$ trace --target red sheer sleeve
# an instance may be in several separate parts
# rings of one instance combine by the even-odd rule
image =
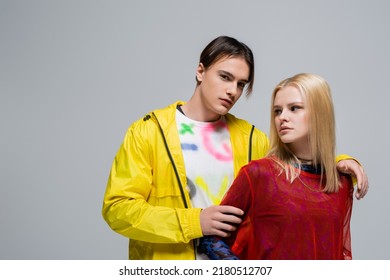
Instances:
[[[243,221],[252,204],[253,196],[251,189],[252,189],[252,183],[248,174],[248,165],[241,168],[241,169],[222,201],[220,205],[228,205],[233,206],[239,208],[244,211],[244,215],[241,217]],[[225,239],[226,243],[230,246],[232,246],[236,240],[237,235],[237,231],[231,233],[230,237]],[[240,231],[243,232],[246,230],[244,224],[240,224]]]
[[[228,191],[225,195],[220,205],[229,205],[234,206],[241,209],[246,212],[251,204],[252,198],[250,188],[251,182],[248,175],[246,171],[246,167],[243,167],[238,174]]]
[[[343,251],[344,259],[347,260],[352,260],[351,238],[350,224],[352,212],[353,198],[353,189],[351,180],[347,180],[349,182],[342,187],[346,187],[349,189],[349,193],[348,197],[346,201],[346,210],[344,220],[343,238],[344,242],[343,247]]]

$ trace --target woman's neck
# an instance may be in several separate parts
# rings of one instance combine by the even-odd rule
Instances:
[[[309,148],[308,147],[308,143],[304,143],[300,145],[291,145],[290,143],[289,147],[291,151],[299,161],[303,164],[313,164],[313,158],[312,153],[311,153]]]
[[[308,165],[312,165],[313,163],[313,159],[309,158],[305,158],[297,157],[298,159],[301,163],[301,164]]]

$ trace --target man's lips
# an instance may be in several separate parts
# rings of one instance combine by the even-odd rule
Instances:
[[[220,100],[225,103],[229,104],[231,107],[233,104],[233,102],[229,99],[221,98]]]

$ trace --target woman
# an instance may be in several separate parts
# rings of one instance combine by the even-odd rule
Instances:
[[[316,75],[303,73],[284,80],[276,86],[272,96],[270,139],[271,148],[266,158],[253,161],[242,168],[226,195],[221,204],[234,206],[244,210],[243,221],[236,232],[225,240],[239,259],[352,259],[350,229],[353,195],[352,182],[350,176],[337,172],[335,160],[335,120],[330,88],[324,79]],[[212,258],[235,258],[228,253],[220,255],[220,251],[213,249],[211,240],[203,240],[202,249]]]

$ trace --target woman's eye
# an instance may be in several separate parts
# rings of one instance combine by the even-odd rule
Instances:
[[[291,111],[295,111],[301,108],[298,106],[292,106],[291,109]]]
[[[274,112],[275,115],[280,115],[281,114],[281,110],[279,109],[275,109]]]

